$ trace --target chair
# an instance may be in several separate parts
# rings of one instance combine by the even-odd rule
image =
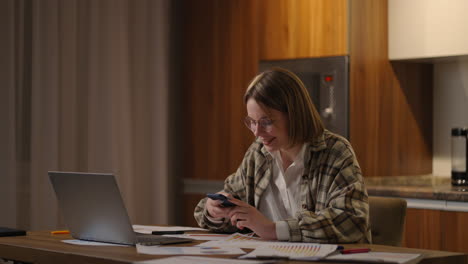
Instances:
[[[369,196],[369,205],[370,223],[372,239],[372,243],[393,246],[401,246],[404,228],[407,204],[406,200],[399,198],[393,198]]]

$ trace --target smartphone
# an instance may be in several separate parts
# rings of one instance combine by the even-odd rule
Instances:
[[[213,200],[220,200],[222,201],[221,205],[225,207],[229,207],[236,206],[235,204],[229,201],[227,197],[222,194],[216,193],[209,193],[208,192],[207,197]]]
[[[174,230],[168,230],[166,231],[152,231],[152,234],[155,235],[162,235],[179,234],[184,234],[184,231]]]

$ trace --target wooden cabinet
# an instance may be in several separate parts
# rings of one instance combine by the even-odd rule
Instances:
[[[344,55],[348,54],[348,0],[299,0],[295,1],[285,0],[262,0],[259,12],[259,52],[261,60],[266,60],[300,58]]]
[[[446,211],[423,209],[413,209],[409,208],[407,211],[405,230],[405,235],[403,241],[403,246],[415,248],[461,252],[468,253],[468,243],[465,242],[468,236],[468,212],[462,212]]]

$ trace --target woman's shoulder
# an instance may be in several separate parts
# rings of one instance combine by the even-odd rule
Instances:
[[[323,135],[324,139],[327,144],[327,146],[344,147],[351,147],[351,145],[349,141],[344,137],[340,135],[335,133],[328,130],[324,130]]]
[[[266,158],[269,154],[269,153],[265,148],[263,144],[260,140],[255,140],[249,147],[246,152],[244,158],[256,159],[261,158],[259,159]]]
[[[322,133],[321,138],[319,141],[321,145],[323,151],[333,155],[342,156],[347,154],[351,156],[354,156],[354,152],[352,147],[350,143],[347,139],[340,135],[335,133],[328,130],[324,130],[323,135]]]

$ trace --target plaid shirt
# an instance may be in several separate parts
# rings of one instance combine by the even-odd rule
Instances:
[[[296,214],[295,218],[285,219],[289,227],[289,241],[297,241],[321,243],[371,243],[371,237],[369,223],[369,216],[368,195],[365,188],[360,168],[350,143],[342,137],[325,130],[325,132],[313,142],[307,143],[304,159],[304,172],[299,189],[301,200],[302,210]],[[224,182],[224,191],[244,201],[257,208],[264,192],[271,180],[273,158],[260,141],[256,141],[249,148],[237,172],[229,176]],[[203,198],[195,209],[194,216],[200,226],[219,232],[234,232],[239,231],[236,227],[231,225],[228,218],[220,223],[213,223],[206,216],[205,204],[207,198]]]

